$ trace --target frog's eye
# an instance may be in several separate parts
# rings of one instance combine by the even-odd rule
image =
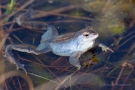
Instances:
[[[83,36],[88,37],[89,36],[89,32],[85,32],[84,31]]]

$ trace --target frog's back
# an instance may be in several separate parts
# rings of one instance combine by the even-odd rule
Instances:
[[[72,38],[74,34],[75,33],[66,33],[68,34],[64,34],[59,36],[54,40],[53,39],[53,43],[59,43],[64,42],[70,40],[72,40]]]
[[[76,46],[74,43],[73,41],[72,43],[72,39],[74,38],[72,38],[74,34],[75,33],[68,33],[66,34],[58,36],[55,40],[53,40],[50,44],[51,49],[52,47],[52,52],[58,55],[65,56],[70,56],[72,52],[73,54],[74,50],[75,52]]]

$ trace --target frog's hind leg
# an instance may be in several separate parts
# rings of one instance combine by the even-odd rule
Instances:
[[[45,48],[41,50],[38,50],[36,47],[24,44],[20,44],[22,45],[9,45],[6,47],[5,54],[6,59],[8,59],[11,63],[16,65],[18,70],[20,68],[24,70],[26,74],[27,74],[27,73],[26,69],[25,69],[23,64],[20,64],[14,56],[12,52],[12,50],[16,50],[22,52],[30,53],[38,55],[42,53],[48,52],[52,50],[49,48],[49,47],[45,49]],[[46,51],[43,51],[44,50]]]
[[[25,71],[25,72],[27,76],[27,72],[25,68],[24,69],[24,65],[19,63],[14,57],[12,53],[12,45],[9,45],[6,47],[5,54],[6,59],[10,61],[10,63],[15,64],[17,67],[17,69],[21,68],[21,69]]]
[[[55,27],[50,25],[48,25],[47,31],[42,35],[40,43],[36,50],[40,51],[42,53],[46,53],[50,51],[52,51],[52,49],[51,49],[49,44],[58,36],[58,33]]]
[[[46,30],[48,25],[47,23],[38,21],[34,21],[33,22],[32,17],[35,13],[35,12],[31,7],[26,13],[22,14],[17,17],[16,16],[16,20],[17,24],[23,27],[28,28],[34,30],[32,29],[37,30]]]
[[[58,35],[58,31],[57,30],[54,26],[50,25],[48,25],[47,28],[47,30],[42,36],[40,43],[46,43],[46,44],[50,42],[55,39]]]
[[[24,18],[28,20],[31,20],[32,19],[32,15],[36,14],[36,12],[31,8],[29,8],[27,12],[23,14]]]
[[[8,50],[13,50],[19,51],[22,52],[31,53],[37,55],[41,54],[42,52],[43,54],[42,50],[36,48],[36,47],[29,45],[25,44],[22,44],[18,45],[9,45],[5,48],[7,49],[6,52],[8,52]],[[48,47],[49,48],[45,47],[48,48],[43,50],[46,50],[44,53],[50,52],[52,50]],[[7,47],[11,47],[8,49],[7,48]],[[12,52],[11,51],[11,53],[12,53]]]

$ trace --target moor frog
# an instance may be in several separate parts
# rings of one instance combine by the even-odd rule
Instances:
[[[55,27],[51,25],[48,25],[42,22],[36,22],[30,21],[27,19],[31,17],[31,10],[30,10],[24,14],[19,16],[16,20],[19,25],[25,27],[33,29],[38,29],[42,30],[46,29],[47,30],[42,36],[42,38],[38,47],[34,47],[29,45],[11,45],[13,44],[7,45],[5,52],[5,57],[9,60],[14,64],[16,64],[18,68],[22,68],[26,73],[25,67],[24,69],[23,65],[18,62],[17,61],[14,57],[12,53],[12,49],[15,50],[22,52],[31,53],[37,55],[44,53],[47,53],[51,51],[55,54],[57,55],[64,56],[69,56],[69,61],[73,66],[77,67],[78,71],[81,67],[81,66],[79,62],[79,57],[85,52],[90,49],[95,45],[95,41],[98,36],[98,33],[91,28],[93,27],[88,27],[77,32],[64,34],[62,35],[58,35],[58,33]],[[102,44],[98,44],[98,46],[102,48],[102,52],[103,51],[111,50],[109,51],[113,52],[110,48]]]

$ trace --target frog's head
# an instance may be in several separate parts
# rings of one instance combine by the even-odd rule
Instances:
[[[98,33],[93,30],[92,27],[88,27],[82,30],[77,32],[73,37],[75,39],[79,42],[81,43],[85,42],[87,42],[96,41],[94,40],[98,37]]]

